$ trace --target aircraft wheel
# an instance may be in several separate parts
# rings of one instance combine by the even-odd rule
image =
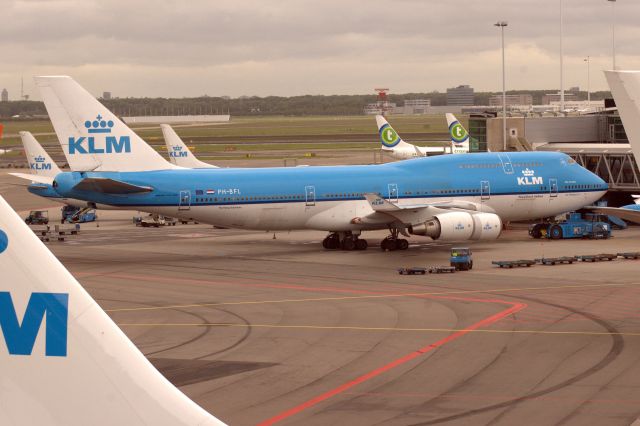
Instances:
[[[334,250],[339,248],[340,247],[340,243],[339,238],[337,234],[330,234],[330,235],[326,237],[323,241],[323,247],[330,250]],[[325,244],[326,241],[326,246]]]
[[[325,237],[325,239],[323,239],[322,244],[323,248],[325,249],[329,249],[329,245],[328,247],[329,241],[329,237]]]
[[[354,250],[356,247],[356,241],[352,238],[348,237],[344,239],[342,243],[342,249],[348,251]]]
[[[381,249],[384,251],[395,251],[397,248],[397,242],[395,239],[389,238],[385,238],[381,243]]]
[[[356,249],[357,250],[366,250],[368,246],[368,244],[366,240],[364,239],[358,239],[355,241]]]
[[[404,239],[398,239],[397,241],[396,239],[397,245],[397,249],[400,250],[407,250],[409,246],[409,244],[408,240]]]

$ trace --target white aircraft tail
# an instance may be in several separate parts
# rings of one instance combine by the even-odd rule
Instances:
[[[2,198],[0,197],[0,300],[0,324],[4,343],[0,343],[0,374],[2,381],[0,388],[0,425],[220,425],[224,424],[194,403],[161,375]]]
[[[199,168],[217,168],[217,167],[201,161],[196,158],[187,146],[169,124],[160,124],[163,133],[169,156],[170,161],[175,165],[180,167],[196,169]]]
[[[640,71],[604,71],[608,83],[622,121],[626,133],[637,163],[640,164]]]
[[[396,132],[382,115],[376,115],[376,120],[381,143],[381,149],[388,151],[393,151],[400,148],[406,149],[407,148],[415,147],[415,146],[404,141],[402,139],[397,132]]]
[[[19,134],[21,138],[29,165],[31,173],[35,175],[50,177],[54,177],[61,172],[61,170],[30,132],[22,131]]]
[[[454,115],[450,113],[446,113],[447,124],[450,136],[452,154],[468,153],[470,149],[469,148],[469,135],[467,131],[457,119]]]
[[[71,169],[75,171],[145,171],[177,168],[166,160],[88,92],[69,76],[45,76],[34,78],[40,91],[48,113]]]

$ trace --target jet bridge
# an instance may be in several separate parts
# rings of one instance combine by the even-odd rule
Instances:
[[[612,191],[640,193],[640,171],[629,144],[597,143],[549,143],[537,147],[537,151],[552,151],[563,152],[575,159],[577,163],[596,174],[606,182]]]

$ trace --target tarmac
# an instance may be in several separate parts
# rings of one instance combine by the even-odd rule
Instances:
[[[190,224],[152,229],[134,227],[131,218],[138,213],[99,211],[99,222],[82,225],[80,235],[47,245],[158,369],[193,400],[230,425],[317,425],[338,424],[361,425],[544,425],[630,425],[640,413],[640,259],[499,270],[490,261],[640,251],[640,226],[614,232],[612,240],[534,240],[528,237],[525,225],[512,225],[497,241],[469,242],[474,258],[473,271],[439,275],[399,276],[395,268],[406,266],[447,265],[452,244],[412,236],[409,251],[384,253],[377,247],[385,232],[365,233],[371,247],[363,252],[326,251],[321,248],[322,232],[302,231],[272,234]],[[47,208],[54,222],[60,206],[27,193],[19,181],[0,171],[0,194],[25,217],[29,210]]]

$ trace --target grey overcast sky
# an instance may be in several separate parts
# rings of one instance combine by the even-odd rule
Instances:
[[[501,91],[500,30],[492,25],[498,20],[508,20],[505,36],[508,89],[559,88],[559,0],[142,0],[2,0],[0,34],[0,86],[9,89],[11,100],[19,97],[20,77],[24,76],[25,92],[38,99],[31,76],[49,74],[70,74],[95,95],[107,90],[120,97],[135,96],[163,97],[241,95],[360,94],[373,93],[373,88],[383,86],[395,93],[441,91],[459,84],[470,84],[478,91]],[[564,0],[565,87],[587,85],[586,55],[591,57],[591,90],[607,89],[601,70],[611,68],[611,3],[606,0]],[[619,0],[615,4],[617,68],[640,69],[640,0]]]

